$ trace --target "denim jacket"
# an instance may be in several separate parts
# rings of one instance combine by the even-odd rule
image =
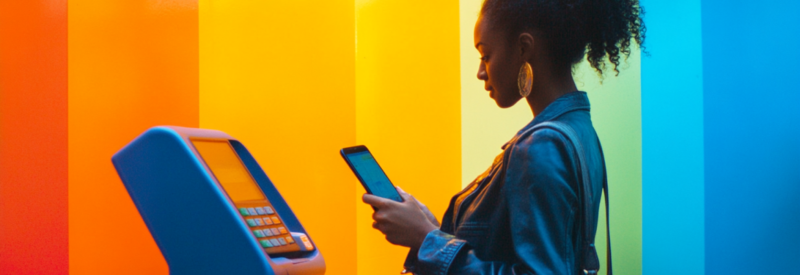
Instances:
[[[579,192],[580,179],[575,149],[560,132],[545,128],[526,134],[526,130],[544,121],[559,121],[572,127],[583,145],[591,184],[592,203],[590,237],[595,235],[605,168],[599,142],[590,118],[590,105],[585,92],[574,92],[558,98],[547,107],[503,146],[503,152],[496,157],[492,166],[451,199],[440,229],[429,232],[418,251],[411,250],[405,262],[406,271],[421,275],[474,274],[580,274],[583,223],[580,205],[582,198]]]

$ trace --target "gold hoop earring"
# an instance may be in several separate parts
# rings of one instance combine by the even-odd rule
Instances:
[[[531,65],[527,62],[524,62],[520,69],[518,77],[518,82],[519,94],[524,98],[530,95],[532,88],[533,77],[534,78]]]

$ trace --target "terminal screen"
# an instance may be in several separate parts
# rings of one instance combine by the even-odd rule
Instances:
[[[230,144],[227,140],[192,140],[192,143],[220,184],[234,203],[256,200],[265,200],[266,198]]]
[[[315,247],[304,233],[291,233],[283,220],[266,198],[264,194],[228,140],[222,139],[193,139],[192,143],[219,183],[228,195],[257,242],[263,247],[265,252],[271,255],[282,255],[282,253],[292,253],[300,251],[312,251]]]

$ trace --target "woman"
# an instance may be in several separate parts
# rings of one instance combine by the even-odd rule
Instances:
[[[474,33],[475,47],[482,55],[477,77],[485,82],[485,88],[500,108],[508,108],[524,98],[535,118],[503,147],[504,151],[495,160],[492,166],[452,199],[440,225],[427,208],[405,192],[398,190],[406,201],[400,203],[365,194],[362,201],[375,207],[373,227],[381,231],[391,243],[412,248],[404,266],[409,271],[419,274],[581,274],[593,255],[589,254],[586,239],[595,236],[600,198],[605,175],[605,166],[600,145],[590,118],[588,98],[584,92],[577,91],[571,69],[585,57],[601,76],[608,58],[617,73],[620,57],[630,55],[630,41],[642,45],[645,31],[638,0],[485,0]],[[574,131],[577,140],[573,141],[561,131],[551,128],[533,128],[544,122],[563,124]],[[578,154],[585,160],[586,172],[580,169]],[[582,181],[585,176],[591,185],[583,192]],[[590,206],[586,214],[581,211],[585,199]],[[592,222],[583,224],[585,218]]]

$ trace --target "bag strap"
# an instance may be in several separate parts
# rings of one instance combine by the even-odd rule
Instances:
[[[582,178],[581,193],[583,200],[581,204],[581,213],[583,213],[583,219],[584,253],[582,267],[584,274],[594,275],[598,272],[600,267],[599,260],[594,243],[594,236],[590,236],[589,229],[592,224],[592,220],[588,214],[591,208],[592,199],[590,179],[584,155],[584,150],[582,144],[578,138],[572,127],[564,123],[553,121],[546,121],[538,124],[523,133],[521,136],[534,132],[539,129],[546,128],[550,128],[559,132],[566,136],[575,149],[578,160],[580,172]],[[607,252],[607,275],[613,275],[611,256],[609,208],[607,175],[605,164],[603,162],[603,183],[602,187],[605,198],[606,218]],[[600,151],[602,159],[604,159],[602,146],[600,146]],[[600,144],[598,137],[598,146]]]

